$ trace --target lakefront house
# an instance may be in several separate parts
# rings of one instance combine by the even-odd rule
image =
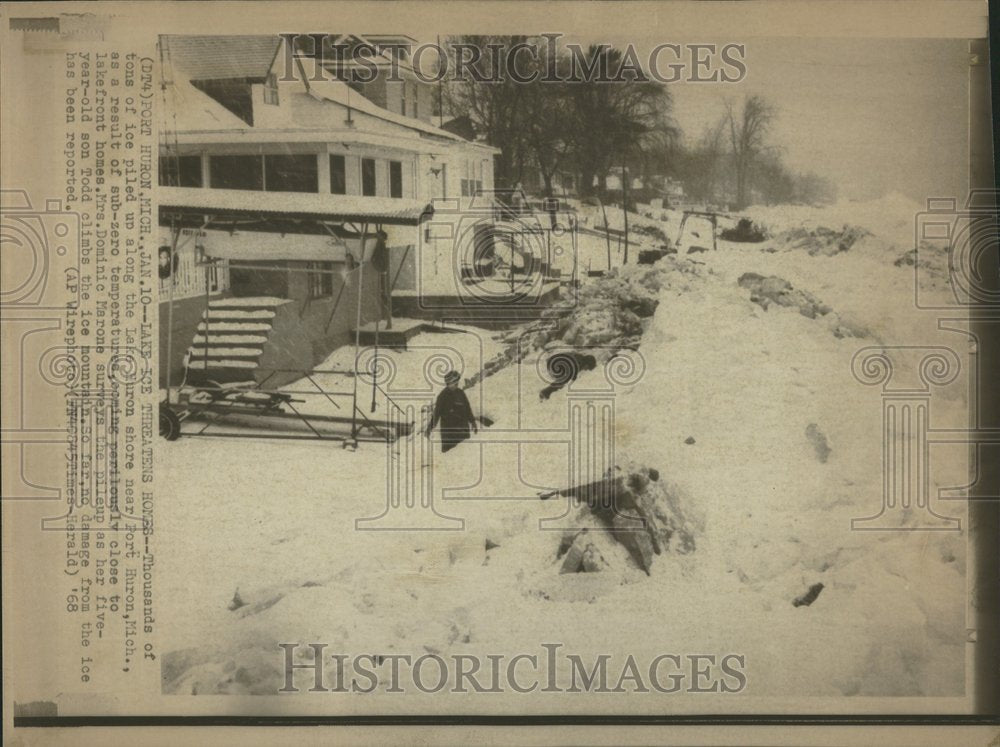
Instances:
[[[159,241],[161,386],[200,379],[220,382],[268,380],[276,384],[296,378],[295,371],[312,368],[336,348],[354,341],[352,331],[376,320],[391,323],[393,294],[415,290],[418,277],[453,277],[452,235],[440,229],[480,192],[492,190],[494,149],[432,125],[430,92],[389,82],[368,84],[367,94],[328,74],[321,81],[305,71],[309,61],[290,53],[287,39],[277,36],[162,36],[160,42],[163,99],[159,167],[160,236]],[[286,75],[290,60],[299,74]],[[444,199],[452,210],[434,209]],[[400,48],[407,37],[392,37]]]

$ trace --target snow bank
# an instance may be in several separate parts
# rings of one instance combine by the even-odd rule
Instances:
[[[425,452],[421,436],[403,439],[395,450],[365,445],[353,454],[323,444],[179,440],[158,452],[160,474],[170,476],[157,495],[161,606],[186,613],[170,623],[163,674],[167,693],[273,693],[283,680],[279,641],[323,641],[330,651],[354,654],[495,653],[530,651],[553,639],[583,657],[622,649],[647,661],[665,652],[738,652],[746,657],[749,695],[881,696],[960,695],[965,691],[965,532],[852,532],[850,520],[878,513],[882,495],[880,392],[860,386],[850,373],[850,358],[865,344],[956,344],[955,337],[913,311],[913,267],[896,266],[905,217],[900,199],[891,198],[870,216],[865,209],[756,208],[747,213],[771,231],[857,225],[872,235],[831,256],[786,248],[728,244],[695,259],[667,257],[651,267],[627,268],[583,290],[584,306],[555,313],[558,335],[546,338],[518,363],[497,369],[470,391],[524,427],[543,432],[566,428],[568,391],[522,399],[547,344],[638,344],[646,374],[615,399],[615,460],[654,467],[693,527],[694,552],[660,554],[647,575],[630,547],[602,536],[600,521],[569,537],[540,528],[568,509],[565,499],[540,501],[537,492],[570,485],[565,453],[532,443],[465,444],[447,454]],[[411,447],[418,455],[411,474],[433,476],[435,506],[442,514],[464,521],[462,532],[357,532],[354,521],[384,512],[388,469]],[[400,386],[416,385],[430,352],[461,356],[466,373],[502,352],[510,342],[479,333],[418,336],[407,353],[385,352]],[[775,303],[765,312],[737,282],[746,273],[778,277],[872,333],[871,339],[836,338],[823,321]],[[967,415],[965,379],[936,394],[934,418],[960,424]],[[662,696],[634,694],[618,710],[663,711]],[[951,476],[932,472],[931,495],[964,472],[959,464]],[[603,383],[600,368],[578,372],[581,387]],[[351,368],[354,355],[338,350],[324,366]],[[677,712],[702,709],[704,701],[675,700]],[[295,677],[303,690],[311,686],[310,671]]]

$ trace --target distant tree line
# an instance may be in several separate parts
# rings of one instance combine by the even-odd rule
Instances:
[[[490,54],[490,48],[538,41],[526,36],[467,35],[448,38],[445,49],[452,56],[460,44],[464,56],[472,46],[481,52],[471,66],[483,78],[500,82],[478,82],[471,76],[447,81],[441,93],[444,107],[453,116],[466,115],[482,138],[502,151],[495,161],[495,181],[498,189],[512,188],[523,181],[529,169],[538,171],[544,196],[552,196],[555,175],[563,171],[576,175],[580,196],[607,196],[607,178],[613,172],[629,174],[627,178],[665,176],[680,182],[688,199],[700,203],[729,204],[737,209],[752,203],[825,202],[835,198],[833,185],[817,175],[794,173],[783,164],[780,149],[769,142],[777,111],[761,96],[746,96],[739,107],[729,102],[721,119],[692,143],[685,143],[673,118],[673,99],[665,84],[628,75],[595,75],[584,81],[517,82],[536,69],[551,79],[563,78],[571,65],[612,72],[624,69],[622,51],[607,45],[591,45],[580,60],[563,49],[537,43],[537,55],[519,55],[516,70],[500,76],[493,75],[498,56]]]

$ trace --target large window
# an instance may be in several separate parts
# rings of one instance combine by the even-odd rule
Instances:
[[[364,157],[361,161],[362,195],[367,196],[376,196],[376,160]]]
[[[401,198],[403,194],[402,163],[397,161],[389,161],[390,190],[390,196],[394,198]]]
[[[240,155],[210,156],[210,184],[212,188],[249,190],[263,190],[264,186],[263,177],[263,165],[262,158],[257,155],[244,156]]]
[[[346,164],[344,156],[331,154],[329,158],[330,162],[330,192],[334,194],[346,194]]]
[[[269,155],[264,157],[265,165],[265,190],[270,191],[293,192],[318,192],[318,168],[316,155],[311,154],[301,155]]]
[[[159,185],[164,186],[202,187],[201,157],[196,155],[188,156],[160,156],[159,161]]]
[[[210,156],[210,186],[214,188],[290,192],[318,192],[318,168],[316,156],[311,154],[286,155]]]

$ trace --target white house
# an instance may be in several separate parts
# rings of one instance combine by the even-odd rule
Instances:
[[[214,345],[204,329],[210,315],[225,325],[223,310],[244,316],[250,299],[260,299],[255,313],[280,323],[282,315],[297,314],[297,327],[308,331],[292,364],[306,368],[349,339],[357,304],[365,322],[385,316],[386,282],[412,284],[417,271],[452,272],[452,263],[428,255],[436,251],[449,256],[453,245],[445,230],[440,241],[427,241],[425,221],[435,200],[449,199],[435,223],[439,224],[471,203],[473,189],[492,189],[494,148],[440,129],[428,121],[380,106],[339,80],[310,81],[308,75],[278,75],[288,49],[278,36],[163,36],[161,42],[164,108],[160,154],[161,292],[161,334],[162,359],[174,378],[183,376],[182,357],[193,350],[218,377],[249,371],[268,356],[268,330],[259,330],[254,345]],[[388,261],[380,273],[353,271],[371,261],[377,245],[387,250]],[[243,350],[247,360],[214,355],[213,350]],[[301,74],[304,61],[293,58]]]

